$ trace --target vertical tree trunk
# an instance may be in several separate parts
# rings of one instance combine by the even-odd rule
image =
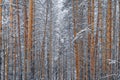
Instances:
[[[92,32],[90,33],[88,33],[88,54],[90,54],[90,60],[91,58],[91,54],[93,53],[94,54],[94,27],[92,26],[93,27],[89,26],[93,24],[91,24],[91,0],[89,0],[88,3],[88,25],[89,27],[87,28],[92,28]],[[90,62],[90,73],[91,71],[91,60]],[[93,41],[93,43],[92,48],[91,45],[91,41]],[[91,52],[91,47],[92,49],[93,51]],[[91,74],[91,76],[92,76],[92,75]]]
[[[107,58],[107,54],[106,54],[106,35],[107,33],[106,34],[104,29],[104,26],[103,25],[102,34],[103,36],[102,36],[103,45],[102,45],[102,74],[104,76],[106,75],[107,67],[106,66],[108,65],[106,63],[107,60],[106,59]],[[106,26],[105,26],[105,29],[106,29]],[[104,20],[104,18],[102,20]],[[104,8],[104,7],[103,7]],[[103,21],[102,21],[103,22]],[[104,34],[105,33],[105,34]]]
[[[96,79],[99,79],[100,77],[99,73],[100,75],[100,69],[99,69],[101,65],[100,66],[101,61],[100,56],[102,53],[100,52],[103,52],[99,49],[101,49],[102,37],[102,8],[101,4],[102,4],[101,0],[98,0],[98,12],[97,25],[96,35],[95,46],[95,50],[96,58],[94,59],[97,59],[96,62],[97,60],[96,64],[97,62],[96,67]],[[98,44],[99,42],[99,46]]]
[[[45,21],[44,34],[42,44],[41,48],[42,47],[41,51],[40,55],[41,53],[41,67],[42,65],[41,73],[42,71],[41,78],[44,80],[45,78],[45,50],[46,38],[46,30],[48,19],[48,0],[46,0],[46,7],[47,5],[46,10],[46,17]]]
[[[31,70],[33,79],[35,79],[34,75],[35,77],[35,61],[36,63],[35,58],[35,46],[34,48],[35,44],[34,45],[35,41],[35,35],[33,33],[33,37],[34,36],[32,40],[33,42],[32,41],[33,46],[32,44],[33,47],[32,52],[32,59],[31,64],[32,62],[31,66]],[[33,8],[33,31],[35,34],[35,25],[34,27],[35,21],[35,3],[34,1]]]
[[[26,0],[22,1],[24,2],[24,80],[27,80],[27,46],[28,32],[28,26],[27,13],[27,5],[26,7],[27,3]]]
[[[95,45],[94,32],[94,0],[89,0],[89,4],[87,5],[89,5],[88,12],[89,12],[88,19],[88,23],[91,27],[91,31],[92,29],[91,34],[92,35],[88,35],[88,42],[91,42],[90,43],[89,47],[90,45],[90,68],[91,78],[94,79],[95,79]],[[92,37],[89,37],[90,36]],[[89,41],[89,40],[90,40],[91,41]]]
[[[107,19],[106,17],[107,21],[106,19],[107,23],[106,21],[107,25],[107,36],[106,40],[107,38],[106,43],[106,48],[107,60],[110,59],[111,59],[111,55],[112,49],[111,51],[112,47],[112,35],[111,37],[112,29],[112,0],[108,0],[107,14]],[[108,63],[107,68],[107,74],[110,75],[111,73],[111,64],[110,66],[108,62],[107,65]],[[110,79],[109,77],[108,79]]]
[[[31,80],[33,77],[31,69],[33,68],[31,68],[32,54],[32,36],[33,28],[32,30],[33,26],[33,0],[29,0],[29,14],[28,18],[29,16],[28,21],[28,45],[27,43],[28,47],[27,45],[28,51],[27,55],[28,54],[27,56],[28,62],[27,70],[28,76],[28,80]]]
[[[50,0],[50,26],[49,30],[50,34],[49,45],[48,49],[49,47],[48,56],[47,54],[48,58],[48,80],[52,80],[52,0]]]
[[[75,42],[74,47],[75,60],[76,58],[75,62],[76,60],[76,66],[75,64],[76,68],[76,80],[79,80],[79,75],[80,77],[79,72],[79,55],[77,42]],[[72,11],[73,15],[72,13],[73,17],[73,21],[74,31],[74,36],[75,38],[77,33],[76,29],[77,25],[76,27],[76,23],[75,10],[76,12],[74,4],[74,0],[72,0],[72,5],[73,11],[72,9],[73,13]],[[78,5],[78,4],[77,3],[77,5]]]
[[[91,53],[91,72],[93,76],[93,80],[95,76],[95,50],[94,52],[95,48],[94,35],[94,33],[91,38],[92,39],[91,42],[91,51],[90,49]],[[92,0],[91,7],[92,5],[91,10],[91,22],[92,30],[94,30],[94,0]]]
[[[15,40],[14,41],[14,63],[13,70],[14,68],[13,74],[14,78],[13,76],[13,80],[16,80],[16,60],[18,56],[17,55],[17,50],[16,52],[17,47],[16,49],[17,44],[16,35],[16,31],[14,27]]]

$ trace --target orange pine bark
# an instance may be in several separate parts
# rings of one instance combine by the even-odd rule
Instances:
[[[75,64],[76,68],[76,80],[79,80],[79,75],[80,77],[79,73],[80,75],[79,70],[79,54],[78,49],[79,51],[77,42],[75,42],[74,45],[74,52],[76,61],[75,59],[76,63],[76,66]],[[77,32],[76,29],[77,31],[76,26],[76,19],[75,14],[76,16],[75,12],[76,10],[75,9],[74,2],[76,1],[72,0],[73,13],[73,23],[74,29],[73,27],[74,31],[74,37],[76,37]],[[78,5],[78,4],[77,3],[77,5]]]
[[[94,52],[91,52],[91,49],[93,49],[94,50],[94,43],[93,43],[93,47],[91,47],[91,41],[94,41],[94,36],[93,35],[94,33],[93,34],[94,26],[92,30],[92,33],[90,34],[90,33],[88,33],[88,55],[90,53],[90,67],[91,67],[90,72],[92,73],[93,72],[93,69],[94,67],[91,66],[92,64],[91,63],[92,63],[91,58],[92,58],[92,54],[94,54]],[[90,29],[91,28],[90,24],[91,25],[91,0],[88,1],[88,24]],[[89,78],[86,76],[86,80]],[[93,79],[93,74],[90,75],[92,76]],[[86,65],[87,67],[88,65]],[[92,39],[91,39],[92,38]],[[91,47],[91,48],[90,47]]]
[[[13,77],[14,75],[14,80],[16,80],[16,63],[17,57],[17,53],[16,49],[18,48],[16,48],[17,44],[16,35],[15,33],[14,45],[14,67],[13,65],[14,72]],[[15,32],[17,31],[15,30],[14,30]]]
[[[106,51],[107,59],[111,59],[111,55],[112,43],[112,35],[111,37],[112,33],[112,0],[108,0],[108,4],[107,13],[106,24],[107,22],[107,34],[106,47]],[[107,66],[107,72],[110,76],[111,72],[111,64],[110,66],[109,63],[105,63],[108,64]]]
[[[88,13],[88,24],[91,25],[91,33],[92,34],[88,35],[88,42],[91,42],[90,43],[90,45],[88,45],[90,49],[90,65],[91,69],[90,67],[91,77],[93,79],[95,79],[95,44],[94,31],[94,0],[89,0],[89,4],[88,11],[89,15]],[[90,36],[90,37],[89,38],[89,36]],[[90,41],[89,41],[89,40],[90,40]]]
[[[28,75],[28,79],[32,78],[31,77],[30,72],[31,74],[31,65],[32,51],[32,39],[33,25],[33,0],[29,0],[29,10],[28,23],[28,45],[27,43],[28,47],[27,45],[28,50],[27,55],[28,62],[27,71]]]
[[[90,50],[91,46],[91,40],[95,41],[94,40],[94,35],[93,37],[94,31],[93,33],[94,29],[94,27],[91,34],[89,32],[88,35],[88,55],[90,53],[90,57],[91,55],[91,50],[90,52],[91,49]],[[91,26],[91,0],[89,0],[88,3],[88,22],[89,28],[91,28],[90,24]],[[94,51],[94,47],[93,45],[93,49]],[[93,51],[92,53],[94,53]],[[89,65],[85,65],[87,66]],[[90,58],[91,60],[91,57]],[[91,65],[90,66],[91,68]],[[87,68],[88,67],[86,67],[86,68]],[[90,71],[91,71],[91,70],[90,69]]]
[[[28,27],[27,14],[27,8],[26,3],[27,5],[26,0],[24,0],[24,80],[27,80],[27,45],[28,31]]]

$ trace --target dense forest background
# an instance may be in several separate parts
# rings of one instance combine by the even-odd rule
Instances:
[[[0,0],[0,80],[120,80],[120,0]]]

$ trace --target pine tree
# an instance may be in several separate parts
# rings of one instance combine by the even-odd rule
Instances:
[[[106,53],[107,59],[106,57],[107,60],[106,61],[109,59],[111,59],[112,49],[111,51],[112,47],[112,0],[108,0],[107,14],[106,21],[107,29],[107,33],[106,38],[107,36],[106,40],[107,38],[106,43]],[[106,64],[108,64],[107,67],[107,74],[109,74],[110,76],[111,72],[111,64],[110,66],[107,62]],[[109,79],[109,78],[108,77],[108,79]]]
[[[28,49],[27,56],[28,62],[26,63],[28,63],[27,67],[28,79],[29,80],[33,78],[33,75],[31,75],[32,71],[31,68],[32,70],[31,66],[32,62],[31,64],[32,60],[32,50],[33,52],[32,44],[33,46],[32,42],[32,38],[33,26],[33,5],[34,1],[33,0],[29,0],[29,9],[28,22],[28,38],[27,42],[28,40],[27,46],[28,44],[27,49]]]
[[[28,26],[27,13],[27,5],[26,7],[27,3],[27,0],[23,0],[24,8],[24,80],[27,80],[27,46],[28,32]]]
[[[77,42],[75,42],[74,45],[74,51],[75,57],[76,61],[75,59],[76,63],[76,80],[79,80],[79,74],[80,76],[79,69],[79,59],[78,46]],[[72,1],[72,5],[73,11],[72,9],[73,17],[73,22],[74,30],[73,28],[74,33],[74,37],[76,37],[77,32],[76,29],[77,31],[76,21],[77,17],[75,15],[77,15],[76,10],[77,11],[78,8],[76,7],[77,9],[75,9],[75,4],[74,6],[75,1],[73,0]],[[77,7],[78,4],[76,4]],[[76,0],[76,2],[77,2],[77,1]],[[75,13],[76,13],[76,14],[75,14]]]

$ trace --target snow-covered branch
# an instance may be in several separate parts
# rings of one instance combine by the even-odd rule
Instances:
[[[76,36],[73,40],[73,42],[80,38],[82,38],[84,33],[86,32],[90,32],[92,30],[87,27],[86,28],[79,31]]]

